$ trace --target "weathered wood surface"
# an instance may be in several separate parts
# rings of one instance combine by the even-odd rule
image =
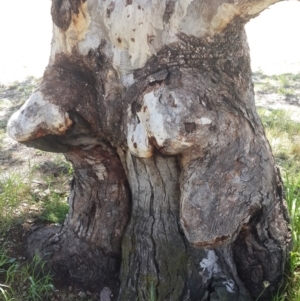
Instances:
[[[149,300],[151,290],[158,300],[255,300],[264,289],[264,281],[271,283],[259,300],[270,300],[282,282],[290,244],[287,213],[280,178],[260,121],[255,109],[248,45],[244,30],[244,24],[277,0],[249,1],[170,0],[166,1],[148,0],[101,1],[97,0],[53,0],[52,15],[54,23],[52,49],[49,65],[45,71],[42,84],[20,110],[11,117],[7,132],[15,139],[30,146],[64,153],[76,169],[69,199],[70,211],[62,228],[39,229],[29,237],[29,253],[46,253],[55,271],[65,279],[73,279],[84,285],[109,286],[118,300]]]

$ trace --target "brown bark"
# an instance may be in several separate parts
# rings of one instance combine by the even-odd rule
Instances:
[[[11,136],[28,145],[50,151],[64,152],[74,166],[75,174],[70,196],[70,211],[61,229],[51,228],[38,230],[29,237],[29,250],[32,255],[38,250],[48,256],[55,272],[85,285],[109,286],[113,291],[115,300],[149,300],[151,294],[158,300],[207,300],[238,301],[255,300],[264,291],[259,300],[270,300],[282,282],[290,245],[288,218],[282,192],[282,184],[260,121],[255,109],[248,47],[243,27],[245,22],[276,1],[234,1],[227,3],[220,1],[127,1],[122,2],[54,0],[51,14],[55,23],[52,55],[41,86],[9,123],[8,129]],[[271,284],[264,290],[264,281]]]
[[[108,284],[117,295],[118,275],[121,259],[121,242],[128,219],[130,207],[128,184],[120,162],[114,150],[104,145],[99,145],[82,148],[73,148],[64,156],[74,165],[74,177],[69,198],[70,209],[63,226],[37,230],[28,238],[28,248],[29,254],[33,255],[37,252],[41,252],[51,262],[53,270],[63,282],[75,281],[84,286],[91,287]]]
[[[198,249],[193,248],[186,239],[179,223],[179,207],[180,191],[178,183],[179,173],[179,164],[174,157],[163,157],[158,155],[150,159],[138,159],[130,155],[127,159],[128,167],[131,171],[129,179],[133,196],[133,204],[131,221],[127,228],[122,247],[122,267],[120,277],[122,281],[118,300],[150,300],[151,292],[157,300],[252,300],[247,290],[238,278],[234,263],[230,262],[232,255],[231,247],[216,250]],[[232,288],[227,290],[226,285]]]

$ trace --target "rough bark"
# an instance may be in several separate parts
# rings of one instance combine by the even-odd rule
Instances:
[[[118,300],[150,300],[151,292],[155,296],[155,300],[251,300],[248,291],[240,281],[235,270],[235,264],[224,260],[230,261],[229,253],[232,259],[231,247],[216,250],[198,249],[193,248],[186,239],[179,223],[179,207],[180,192],[178,179],[179,175],[178,161],[173,157],[163,157],[158,155],[149,159],[138,159],[128,154],[127,161],[128,167],[131,171],[129,179],[133,196],[133,204],[131,221],[127,228],[122,247],[122,255],[121,286]],[[221,254],[228,249],[226,255]]]
[[[64,156],[74,165],[74,177],[69,198],[70,209],[63,226],[37,230],[28,238],[28,251],[31,256],[40,251],[51,262],[53,270],[63,282],[75,281],[85,286],[94,287],[100,285],[109,285],[117,295],[118,275],[121,260],[120,256],[121,248],[121,242],[128,219],[130,207],[128,184],[120,162],[114,150],[104,145],[98,145],[81,148],[73,148]]]
[[[51,57],[41,86],[11,119],[8,126],[9,134],[18,141],[44,150],[63,152],[74,166],[75,174],[69,200],[70,211],[63,226],[58,228],[39,229],[28,238],[29,252],[47,254],[55,272],[82,284],[111,287],[115,300],[149,300],[151,293],[158,300],[235,300],[239,301],[254,300],[264,291],[259,300],[270,300],[282,282],[290,244],[287,213],[282,193],[282,184],[260,121],[255,110],[248,45],[243,27],[245,22],[276,1],[166,1],[95,1],[53,0],[52,17],[55,25]],[[264,280],[270,284],[265,290]]]

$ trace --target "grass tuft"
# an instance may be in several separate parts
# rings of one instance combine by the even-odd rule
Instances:
[[[1,256],[0,257],[0,300],[31,301],[40,301],[47,300],[53,293],[55,289],[52,283],[52,277],[49,272],[45,272],[45,262],[37,255],[34,256],[33,260],[29,263],[20,264],[14,259],[8,256],[5,246],[0,249]]]
[[[19,150],[25,149],[21,147],[11,147],[6,140],[6,126],[9,118],[24,102],[38,86],[39,80],[30,77],[23,82],[15,82],[9,86],[0,84],[0,109],[3,116],[0,122],[0,157],[2,165],[0,165],[0,301],[39,301],[62,300],[66,301],[85,300],[91,300],[88,295],[78,296],[78,289],[63,288],[64,292],[58,295],[54,288],[52,276],[46,269],[44,260],[36,255],[31,261],[27,261],[22,257],[23,245],[22,241],[28,231],[32,230],[39,223],[63,223],[69,208],[66,199],[69,188],[69,183],[73,173],[72,165],[66,161],[63,155],[58,154],[48,155],[41,151],[28,152],[23,156],[18,154]]]
[[[5,176],[0,179],[0,230],[0,234],[6,231],[14,224],[18,222],[21,222],[24,212],[22,208],[26,202],[32,199],[30,188],[30,185],[22,180],[18,174],[13,174],[5,177]]]
[[[286,173],[291,176],[296,176],[300,171],[300,123],[297,122],[291,119],[291,113],[283,110],[269,110],[262,108],[258,108],[258,112],[261,117],[263,125],[264,125],[267,137],[272,148],[273,153],[277,164],[280,167],[283,174]]]
[[[265,128],[266,134],[272,148],[275,160],[280,167],[285,189],[285,195],[291,220],[291,230],[293,242],[293,249],[290,254],[289,265],[289,273],[286,285],[282,292],[278,292],[274,297],[272,301],[300,301],[300,123],[293,121],[290,113],[282,110],[277,110],[257,109]]]
[[[43,200],[42,211],[39,215],[38,218],[45,221],[61,224],[64,220],[68,212],[69,208],[67,201],[63,199],[62,198],[61,194],[56,192],[51,189],[50,190],[50,194]]]

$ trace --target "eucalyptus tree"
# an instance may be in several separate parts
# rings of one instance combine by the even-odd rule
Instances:
[[[47,254],[48,262],[59,277],[112,292],[114,300],[149,300],[151,294],[158,300],[231,300],[255,300],[263,292],[261,300],[269,300],[282,282],[290,245],[288,226],[288,216],[282,190],[282,183],[260,120],[256,112],[251,74],[249,50],[244,29],[245,23],[278,0],[52,0],[53,35],[51,55],[40,86],[17,113],[10,118],[7,131],[11,137],[29,146],[52,152],[61,152],[74,166],[74,175],[69,198],[70,210],[62,227],[41,228],[28,237],[28,253]]]

